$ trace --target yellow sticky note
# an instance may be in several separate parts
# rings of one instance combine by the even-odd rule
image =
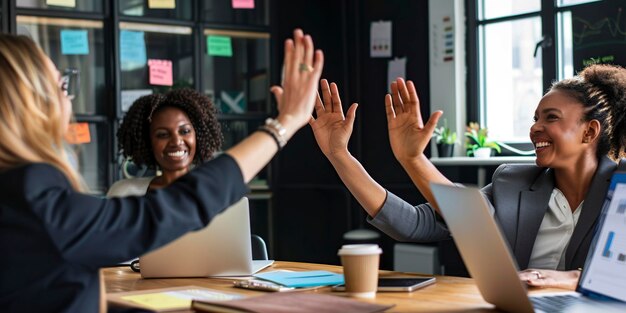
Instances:
[[[175,0],[148,0],[148,8],[153,9],[174,9],[176,8],[176,4]]]
[[[180,297],[173,296],[163,292],[159,293],[151,293],[147,294],[135,295],[123,296],[122,299],[142,305],[154,310],[160,310],[182,308],[191,308],[191,299],[187,299]]]
[[[57,6],[70,7],[75,8],[76,6],[76,0],[46,0],[46,4],[48,5]]]

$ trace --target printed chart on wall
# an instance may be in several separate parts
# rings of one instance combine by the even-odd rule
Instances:
[[[583,279],[583,287],[598,292],[608,295],[615,298],[623,298],[626,290],[626,173],[617,173],[613,176],[607,197],[608,208],[604,208],[605,215],[603,224],[593,252],[594,254],[591,263],[585,265],[588,270]]]
[[[626,1],[601,1],[588,6],[574,7],[572,11],[573,62],[575,73],[588,65],[598,63],[618,64],[626,67],[626,15],[624,11],[626,5]]]

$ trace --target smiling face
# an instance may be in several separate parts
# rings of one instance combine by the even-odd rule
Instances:
[[[195,156],[196,150],[196,136],[194,128],[187,114],[178,108],[170,107],[166,107],[159,110],[153,114],[150,129],[150,135],[153,153],[157,163],[165,175],[172,174],[179,176],[188,172]]]
[[[537,158],[536,162],[538,166],[554,168],[571,168],[584,158],[595,155],[592,135],[590,138],[590,123],[583,120],[584,106],[564,91],[554,90],[547,93],[541,100],[535,112],[534,123],[530,130],[530,138],[535,147]]]

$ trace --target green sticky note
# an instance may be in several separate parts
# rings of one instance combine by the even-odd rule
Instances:
[[[232,49],[232,42],[230,37],[224,36],[212,35],[207,37],[207,46],[208,54],[212,56],[232,57],[233,54]]]

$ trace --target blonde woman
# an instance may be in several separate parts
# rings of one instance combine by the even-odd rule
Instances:
[[[96,312],[99,308],[99,294],[101,287],[98,272],[100,266],[121,262],[164,245],[189,231],[201,228],[210,222],[213,217],[247,193],[246,183],[261,169],[296,131],[308,122],[315,102],[316,85],[323,67],[322,51],[314,51],[311,37],[296,29],[293,37],[285,42],[285,75],[283,85],[274,89],[281,103],[277,118],[216,159],[200,165],[167,187],[149,193],[144,197],[105,199],[84,194],[85,188],[80,175],[69,165],[62,148],[64,134],[70,121],[71,105],[57,70],[40,48],[26,37],[0,34],[0,79],[3,85],[0,89],[0,249],[5,255],[0,260],[0,306],[3,312]]]

